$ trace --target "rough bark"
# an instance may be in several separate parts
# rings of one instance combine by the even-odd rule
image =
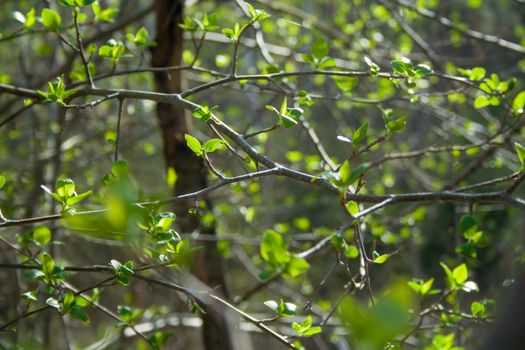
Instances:
[[[167,167],[172,167],[178,175],[174,190],[175,194],[181,194],[195,191],[206,186],[207,171],[202,158],[196,156],[186,145],[184,135],[192,130],[191,116],[187,115],[183,109],[173,104],[157,103],[157,115],[163,140],[165,161]],[[178,65],[182,64],[183,32],[177,25],[183,21],[183,1],[173,0],[155,0],[157,45],[153,50],[152,65],[156,67],[162,67]],[[197,252],[193,265],[193,273],[206,285],[224,296],[228,295],[225,288],[222,266],[222,261],[214,242],[206,242],[202,248]],[[222,313],[210,308],[203,318],[203,339],[206,349],[232,349],[232,344],[228,324],[225,317]],[[195,206],[195,202],[190,200],[183,202],[178,202],[174,209],[178,219],[179,229],[183,232],[189,233],[197,230],[202,233],[209,234],[216,234],[214,225],[206,227],[200,224],[198,216],[189,214],[188,211]],[[184,86],[181,71],[155,72],[155,81],[157,92],[172,93],[180,92]],[[211,210],[211,203],[207,201],[207,210]]]

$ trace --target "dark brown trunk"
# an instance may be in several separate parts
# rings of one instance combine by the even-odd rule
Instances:
[[[185,110],[172,104],[157,103],[157,115],[163,140],[166,166],[174,169],[177,175],[177,179],[174,190],[175,194],[181,194],[195,191],[206,187],[207,170],[202,159],[194,154],[186,145],[184,135],[191,132],[192,128],[191,117],[186,114]],[[157,45],[153,51],[152,64],[156,67],[163,67],[181,65],[182,61],[183,39],[183,32],[177,25],[182,23],[183,13],[183,1],[173,0],[156,0],[156,17]],[[193,273],[210,288],[214,288],[217,293],[226,296],[222,267],[222,261],[214,242],[207,242],[198,252],[193,263]],[[213,308],[208,308],[207,312],[203,317],[203,338],[206,349],[231,349],[232,345],[227,321],[222,313]],[[199,223],[199,216],[189,214],[189,210],[195,206],[193,199],[182,202],[178,202],[174,209],[177,215],[179,228],[182,232],[190,233],[196,230],[205,234],[215,234],[215,225],[205,227]],[[181,91],[183,87],[181,71],[155,72],[156,88],[158,92],[169,93],[176,93]],[[207,210],[211,210],[211,203],[206,199]]]

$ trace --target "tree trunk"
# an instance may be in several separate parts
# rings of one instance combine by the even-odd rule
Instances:
[[[163,140],[166,166],[174,169],[177,175],[177,179],[174,190],[175,194],[181,194],[195,191],[206,187],[207,170],[202,158],[198,157],[187,147],[184,136],[187,133],[191,133],[192,127],[191,117],[180,107],[173,104],[157,103],[157,115]],[[157,0],[155,4],[156,18],[157,45],[153,50],[152,63],[154,67],[180,66],[182,62],[183,38],[183,31],[177,26],[183,21],[184,1],[176,0]],[[193,263],[193,273],[204,283],[218,293],[227,296],[222,268],[222,260],[215,243],[207,241],[197,253]],[[232,344],[228,324],[224,315],[216,309],[208,308],[207,313],[202,316],[203,322],[203,339],[206,349],[232,349]],[[215,224],[205,227],[199,223],[199,216],[187,213],[196,205],[192,199],[187,201],[178,202],[174,208],[180,230],[185,233],[190,233],[196,230],[204,234],[215,234]],[[156,91],[164,93],[177,93],[182,91],[183,84],[181,71],[174,70],[169,72],[155,72]],[[205,199],[207,206],[206,210],[212,210],[210,201]]]

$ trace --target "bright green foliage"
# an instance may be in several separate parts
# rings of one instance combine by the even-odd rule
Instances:
[[[116,65],[125,52],[125,47],[123,43],[114,39],[110,39],[106,44],[99,47],[98,52],[99,55],[104,58],[109,59]]]
[[[149,336],[149,340],[151,341],[153,348],[153,349],[158,350],[156,349],[161,349],[164,344],[173,336],[173,332],[155,331]]]
[[[440,264],[444,270],[446,274],[447,279],[447,283],[449,287],[452,291],[462,290],[466,292],[471,292],[479,290],[477,284],[472,281],[467,281],[468,277],[468,269],[465,263],[458,266],[451,270],[445,263],[441,262]]]
[[[185,134],[185,139],[188,146],[197,156],[201,156],[202,154],[202,145],[198,139],[188,134]]]
[[[265,11],[260,9],[256,9],[251,5],[250,4],[245,2],[246,5],[248,9],[253,22],[261,21],[265,19],[270,17],[270,15],[266,12]]]
[[[287,103],[287,98],[285,97],[281,106],[279,110],[274,107],[270,105],[265,105],[266,109],[273,111],[279,118],[279,125],[283,125],[287,128],[293,127],[293,126],[297,125],[299,118],[303,115],[304,111],[300,108],[288,108]]]
[[[170,322],[177,293],[192,314],[207,314],[209,298],[224,299],[220,308],[264,326],[256,338],[278,336],[298,349],[315,346],[373,350],[397,349],[458,350],[480,342],[474,325],[498,320],[493,297],[514,284],[525,262],[524,246],[518,242],[524,189],[520,174],[525,168],[523,113],[525,106],[523,26],[514,2],[414,0],[390,1],[258,1],[259,10],[244,1],[218,2],[196,1],[172,18],[181,22],[163,26],[151,13],[150,3],[143,0],[119,15],[126,1],[64,0],[42,2],[31,0],[1,4],[0,87],[0,218],[2,267],[17,271],[26,280],[2,285],[2,292],[19,296],[21,303],[1,304],[0,326],[15,321],[6,329],[0,329],[2,347],[42,349],[42,334],[52,331],[37,312],[46,305],[67,318],[94,323],[77,337],[79,322],[65,322],[69,348],[114,348],[123,337],[129,348],[173,348],[185,335],[183,330],[170,342],[171,333],[159,330],[160,320]],[[188,166],[173,159],[171,120],[154,116],[169,106],[190,111],[201,123],[188,120],[184,146],[191,156]],[[177,56],[158,60],[156,44],[166,37],[156,31],[177,26],[184,32],[184,42],[167,43]],[[117,313],[119,321],[98,316],[101,292],[104,306]],[[158,80],[181,78],[180,89],[162,90]],[[184,270],[200,272],[204,267],[206,275],[198,285]],[[14,317],[36,310],[34,317],[23,317],[24,327]],[[146,333],[129,337],[132,325]],[[291,329],[283,330],[284,318],[292,319]],[[302,345],[298,339],[323,333]],[[137,279],[136,289],[128,291],[132,277]],[[180,314],[182,324],[196,316]],[[120,262],[126,255],[141,263]],[[38,186],[56,182],[53,189]],[[76,188],[94,189],[79,194]],[[213,174],[219,181],[207,182]]]
[[[411,310],[417,309],[415,305],[413,294],[406,284],[399,283],[393,285],[388,288],[388,292],[379,296],[374,305],[367,305],[367,303],[359,302],[356,298],[350,297],[345,298],[340,307],[339,312],[344,324],[350,328],[351,332],[349,339],[353,348],[362,349],[380,350],[389,344],[393,345],[393,341],[396,337],[405,332],[410,328]]]
[[[480,81],[478,80],[483,80],[486,74],[486,70],[482,67],[476,67],[472,69],[458,69],[458,72],[467,77],[471,80]]]
[[[426,281],[418,279],[416,279],[407,282],[408,285],[414,292],[422,297],[429,295],[433,295],[441,292],[440,291],[439,289],[432,289],[433,281],[434,283],[434,278],[430,278],[430,279]]]
[[[25,15],[20,12],[21,11],[16,11],[12,13],[13,18],[23,24],[25,29],[30,29],[35,25],[36,21],[36,12],[34,8],[32,8],[32,9],[25,14]]]
[[[41,187],[45,192],[49,194],[62,205],[62,211],[70,214],[74,214],[76,210],[72,207],[89,196],[92,192],[91,190],[78,194],[76,193],[74,180],[65,178],[67,179],[60,179],[56,181],[55,192],[52,192],[50,189],[43,185]]]
[[[337,66],[334,58],[328,57],[329,49],[330,51],[329,45],[327,41],[321,38],[315,41],[312,45],[311,50],[311,54],[303,54],[302,57],[304,61],[311,63],[312,68],[321,70]]]
[[[202,31],[206,32],[218,30],[217,21],[217,16],[213,14],[212,15],[204,14],[202,18],[198,19],[193,17],[185,16],[183,24],[179,24],[179,27],[186,31],[191,32]]]
[[[515,143],[515,146],[518,157],[523,169],[525,169],[525,147],[518,143]]]
[[[525,101],[525,91],[520,91],[515,97],[512,104],[512,108],[514,113],[518,115],[524,113]]]
[[[98,0],[57,0],[61,5],[73,7],[80,7],[87,6],[93,4],[93,3]]]
[[[282,273],[284,277],[293,278],[299,276],[307,271],[310,266],[306,260],[296,256],[288,251],[288,247],[281,236],[281,235],[273,231],[266,231],[260,246],[260,253],[263,260],[267,262],[268,266],[260,273],[259,277],[264,280],[269,278],[277,273]]]
[[[33,238],[35,242],[41,245],[44,245],[48,243],[51,239],[51,232],[48,227],[42,226],[38,226],[33,229]]]
[[[433,73],[433,70],[428,66],[424,64],[413,65],[410,59],[403,57],[403,58],[391,61],[391,66],[394,74],[406,75],[408,77],[416,79],[425,77]]]
[[[386,262],[389,259],[390,255],[388,254],[379,254],[378,252],[374,251],[373,252],[373,262],[376,264],[382,264]]]
[[[59,104],[64,105],[66,99],[76,93],[76,90],[72,89],[68,90],[65,87],[64,81],[63,77],[59,77],[53,82],[48,82],[48,92],[37,90],[40,95],[43,96],[46,102],[55,102]]]
[[[92,192],[91,190],[87,191],[83,193],[77,194],[75,190],[75,182],[70,179],[60,179],[56,181],[55,188],[55,192],[53,192],[48,188],[42,184],[42,189],[48,193],[62,205],[62,211],[71,214],[75,213],[74,205],[88,197]]]
[[[124,264],[123,264],[118,261],[113,259],[114,260],[111,260],[109,264],[113,269],[116,275],[116,282],[124,286],[128,285],[129,281],[129,278],[134,274],[133,267],[134,265],[132,261],[129,261]]]
[[[185,135],[186,142],[188,146],[197,156],[201,156],[205,154],[214,152],[221,146],[224,144],[224,141],[220,139],[211,139],[207,141],[203,144],[196,138],[186,133]]]
[[[352,169],[351,165],[349,160],[347,160],[340,166],[338,176],[334,179],[333,183],[337,185],[342,193],[346,192],[347,187],[351,185],[357,181],[364,173],[369,165],[369,163],[363,163]]]
[[[237,41],[242,33],[242,31],[239,23],[235,23],[235,26],[232,28],[226,28],[222,29],[223,34],[229,39],[233,41]]]
[[[118,305],[117,308],[117,312],[118,314],[125,323],[123,326],[127,324],[134,324],[136,320],[140,318],[144,314],[144,310],[142,309],[131,307],[130,306]]]
[[[366,138],[367,136],[368,126],[368,122],[365,122],[358,128],[354,131],[352,138],[352,145],[354,149],[358,147]]]
[[[206,103],[201,103],[203,104],[192,111],[192,115],[196,118],[204,122],[207,122],[212,117],[214,112],[218,109],[218,106],[214,106],[210,108],[208,106]]]
[[[61,23],[61,18],[59,14],[55,11],[51,9],[46,8],[42,10],[41,14],[42,22],[45,27],[54,31],[58,31],[60,27]]]
[[[96,21],[100,21],[112,23],[114,19],[118,13],[119,12],[117,8],[110,7],[105,9],[101,9],[103,8],[96,2],[92,3],[92,8],[95,18]]]
[[[303,322],[299,323],[295,322],[291,324],[293,329],[297,334],[299,336],[305,337],[309,337],[322,332],[322,331],[321,327],[317,326],[312,326],[312,318],[311,316],[307,316]]]
[[[134,34],[129,33],[125,35],[127,39],[138,47],[143,49],[149,46],[154,46],[156,45],[154,41],[150,41],[149,33],[145,27],[142,27]]]

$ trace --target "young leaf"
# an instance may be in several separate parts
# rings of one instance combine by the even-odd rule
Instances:
[[[318,39],[313,43],[311,51],[312,55],[319,60],[320,60],[329,54],[329,46],[327,41],[323,39]]]
[[[455,268],[452,272],[452,277],[453,275],[454,280],[457,284],[461,284],[465,282],[467,280],[468,276],[468,272],[467,267],[465,263],[463,263]]]
[[[352,147],[356,147],[366,138],[367,134],[368,126],[368,122],[364,122],[359,128],[354,131],[352,138]]]
[[[275,268],[280,267],[284,264],[288,258],[288,254],[281,236],[277,233],[273,231],[267,231],[264,235],[261,244],[260,249],[260,253],[263,259],[268,262],[271,266]]]
[[[387,261],[390,255],[388,254],[383,254],[374,258],[373,262],[377,264],[382,264]]]
[[[42,22],[45,27],[54,31],[58,31],[61,23],[61,18],[59,14],[55,11],[51,9],[47,8],[44,8],[41,13]]]
[[[347,159],[341,166],[339,170],[341,184],[345,189],[349,184],[350,186],[351,172],[351,168],[350,163]]]
[[[188,134],[185,134],[185,139],[188,146],[197,156],[201,156],[202,154],[202,146],[199,140],[192,136]]]
[[[520,144],[516,142],[515,145],[515,146],[518,156],[519,159],[523,169],[525,169],[525,147]]]
[[[515,97],[513,101],[512,108],[514,113],[517,114],[521,114],[524,112],[525,102],[525,91],[520,91]]]
[[[352,259],[357,258],[359,255],[359,251],[357,247],[353,245],[350,245],[346,247],[344,251],[344,254],[347,258]]]
[[[41,245],[44,245],[48,243],[51,239],[51,232],[48,227],[42,226],[38,226],[33,229],[33,237],[34,241]]]
[[[203,148],[206,153],[211,153],[218,149],[218,148],[224,144],[224,141],[220,139],[209,139],[203,146]]]

